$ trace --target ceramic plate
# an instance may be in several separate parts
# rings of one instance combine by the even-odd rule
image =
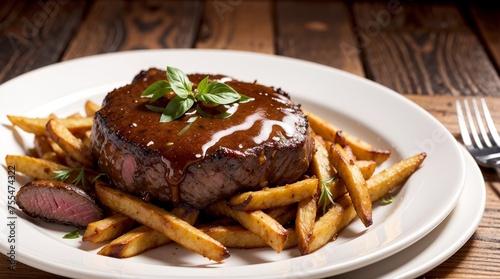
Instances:
[[[333,278],[339,279],[346,278],[415,278],[421,275],[442,263],[451,256],[467,242],[477,228],[481,220],[485,208],[486,192],[484,185],[484,179],[478,166],[474,160],[464,148],[463,150],[466,166],[466,178],[465,187],[457,205],[450,215],[435,229],[418,242],[398,253],[390,257],[365,267],[346,273],[339,275]]]
[[[220,265],[175,245],[159,248],[126,260],[104,257],[96,254],[100,246],[61,238],[73,228],[45,223],[16,212],[16,259],[34,267],[58,274],[73,277],[113,278],[117,277],[140,278],[171,276],[189,278],[206,277],[221,278],[226,277],[237,278],[322,277],[338,274],[359,268],[381,260],[408,247],[429,233],[445,219],[457,203],[465,182],[464,160],[458,145],[444,126],[424,110],[392,90],[362,78],[329,67],[294,59],[276,56],[234,51],[200,50],[150,50],[117,53],[88,57],[51,65],[20,76],[0,86],[0,99],[2,145],[0,154],[3,159],[6,154],[24,154],[26,149],[32,147],[32,136],[11,127],[5,115],[45,116],[52,112],[63,117],[82,110],[85,100],[101,101],[107,92],[130,81],[139,71],[152,67],[176,66],[188,73],[222,73],[241,80],[279,87],[289,93],[294,101],[359,137],[380,148],[389,148],[392,152],[391,158],[378,168],[380,170],[404,158],[425,151],[428,156],[423,165],[394,196],[394,203],[384,206],[376,204],[374,208],[374,224],[367,230],[357,220],[340,234],[337,240],[309,255],[301,256],[295,248],[277,254],[272,249],[230,250],[231,257]],[[7,221],[7,185],[1,188],[0,212],[2,220]],[[0,246],[2,253],[9,252],[8,229],[4,226]],[[27,180],[18,173],[16,188]],[[1,173],[1,181],[7,182],[7,166]]]

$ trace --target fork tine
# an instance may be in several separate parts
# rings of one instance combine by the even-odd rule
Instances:
[[[472,141],[469,134],[467,126],[465,120],[461,105],[459,100],[456,100],[456,106],[458,121],[459,127],[464,145],[467,147],[471,147],[472,145]]]
[[[500,146],[500,137],[488,108],[484,99],[485,98],[481,98],[481,102],[485,119],[486,122],[491,135],[497,146]]]
[[[470,110],[469,104],[466,98],[464,101],[464,103],[465,109],[468,120],[469,125],[470,129],[470,132],[474,141],[479,149],[483,149],[483,145],[479,137],[474,121],[474,119]]]
[[[477,124],[481,133],[483,140],[487,147],[492,147],[492,145],[487,132],[486,131],[485,126],[482,119],[480,110],[479,110],[476,99],[472,99],[473,108],[475,115]],[[484,111],[484,106],[483,108],[483,113]]]

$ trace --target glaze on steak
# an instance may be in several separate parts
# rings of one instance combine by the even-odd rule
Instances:
[[[153,82],[166,79],[165,71],[150,69],[139,73],[130,84],[114,90],[105,97],[102,108],[95,115],[92,131],[91,144],[93,155],[97,158],[99,167],[105,172],[115,186],[130,193],[176,204],[184,202],[200,209],[220,199],[226,198],[240,191],[251,190],[293,182],[301,178],[307,169],[312,155],[313,145],[306,118],[298,106],[292,103],[287,94],[279,90],[254,83],[245,83],[220,75],[210,75],[210,79],[225,82],[241,94],[254,98],[251,102],[237,104],[237,111],[227,119],[199,117],[186,129],[188,118],[197,115],[194,107],[182,117],[172,122],[159,123],[160,113],[148,110],[145,106],[150,100],[139,96]],[[170,95],[155,102],[156,106],[164,107],[174,95]],[[195,87],[206,75],[188,75]]]

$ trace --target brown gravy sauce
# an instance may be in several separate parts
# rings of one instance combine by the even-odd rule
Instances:
[[[182,181],[188,167],[210,156],[217,156],[217,152],[223,152],[227,154],[260,156],[263,146],[276,147],[293,138],[297,134],[296,125],[299,119],[296,113],[297,108],[286,95],[281,94],[279,90],[253,83],[240,82],[221,75],[210,75],[210,79],[216,79],[229,85],[241,94],[254,98],[251,102],[234,104],[236,111],[230,117],[223,119],[202,117],[196,114],[194,107],[179,119],[168,123],[159,123],[160,113],[148,110],[145,106],[150,99],[141,97],[142,91],[155,81],[166,78],[164,70],[146,77],[132,85],[128,85],[115,90],[106,96],[102,110],[108,114],[108,121],[112,121],[114,132],[124,139],[138,144],[140,148],[160,153],[166,169],[166,178],[170,186],[171,200],[175,204],[179,200],[177,185]],[[208,75],[193,74],[189,76],[195,88],[200,81]],[[179,132],[185,128],[188,120],[193,116],[199,116],[180,136]],[[168,103],[167,97],[152,104],[163,107]]]

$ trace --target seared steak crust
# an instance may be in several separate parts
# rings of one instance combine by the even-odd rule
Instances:
[[[91,142],[92,152],[97,159],[99,166],[107,175],[115,186],[128,192],[176,204],[182,202],[201,208],[220,199],[226,198],[238,192],[293,182],[301,177],[307,169],[312,155],[313,145],[306,118],[298,106],[292,103],[287,94],[279,90],[254,83],[241,82],[219,75],[210,75],[211,80],[217,79],[228,84],[240,93],[255,99],[250,102],[236,105],[237,110],[232,116],[223,119],[217,118],[199,117],[186,129],[188,119],[196,115],[194,109],[190,110],[180,119],[167,123],[159,123],[160,113],[148,110],[145,106],[150,100],[140,96],[144,89],[155,81],[165,78],[165,72],[157,69],[151,69],[138,74],[131,84],[114,90],[105,97],[102,109],[95,114]],[[207,75],[190,75],[189,77],[195,86]],[[157,101],[157,106],[164,106],[170,99],[165,98]]]

